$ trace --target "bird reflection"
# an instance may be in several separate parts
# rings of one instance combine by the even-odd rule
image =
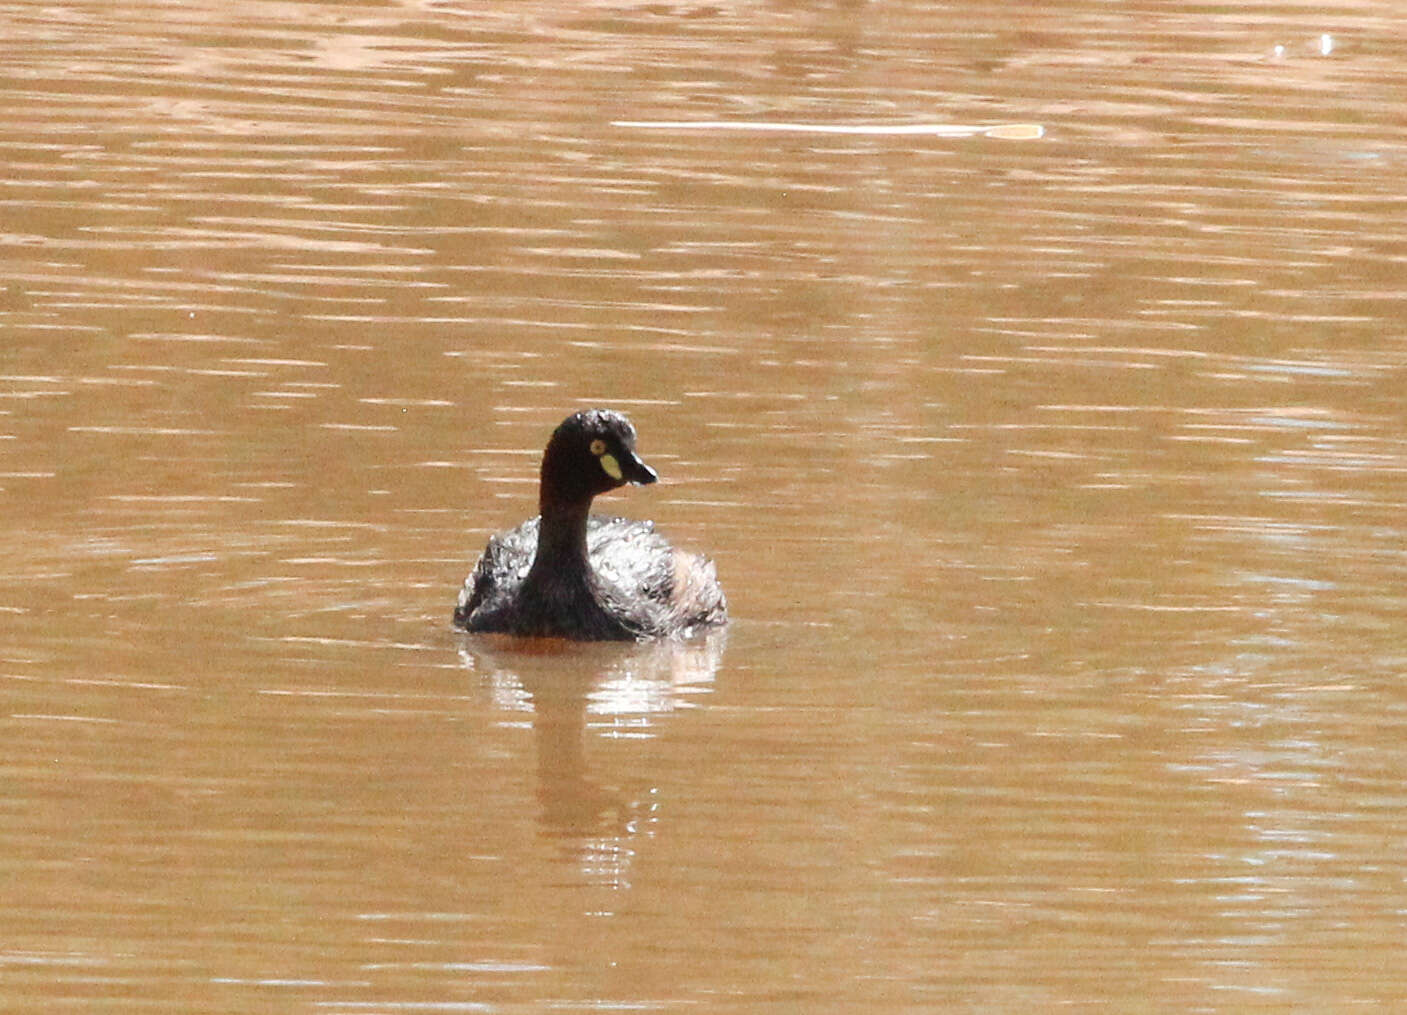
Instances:
[[[658,792],[653,785],[627,790],[593,776],[587,758],[587,730],[594,730],[604,739],[638,739],[656,736],[661,717],[687,707],[691,696],[710,691],[724,648],[725,633],[721,631],[687,642],[612,643],[583,644],[556,639],[515,639],[486,636],[465,637],[459,651],[465,667],[478,673],[495,704],[504,711],[530,714],[536,757],[536,791],[542,835],[558,843],[564,854],[592,883],[626,887],[637,840],[649,833],[657,812]]]

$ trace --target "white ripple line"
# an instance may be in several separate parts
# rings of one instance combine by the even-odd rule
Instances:
[[[858,135],[969,137],[982,135],[1018,139],[1036,139],[1044,136],[1044,128],[1038,124],[1008,124],[977,126],[953,124],[846,125],[767,121],[612,121],[611,126],[628,128],[690,130],[725,130]]]

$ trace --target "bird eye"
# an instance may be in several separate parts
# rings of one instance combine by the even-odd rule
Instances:
[[[602,440],[598,438],[593,440],[589,446],[591,453],[595,456],[599,457],[606,453],[606,443]]]

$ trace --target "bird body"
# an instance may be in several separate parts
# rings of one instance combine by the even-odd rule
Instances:
[[[454,616],[455,624],[470,631],[585,640],[636,640],[689,635],[727,622],[727,603],[711,560],[677,549],[655,531],[653,523],[589,514],[593,497],[628,483],[647,484],[657,480],[656,473],[635,454],[635,430],[623,415],[605,410],[587,410],[570,415],[555,431],[544,455],[539,490],[540,515],[491,538],[461,592]]]

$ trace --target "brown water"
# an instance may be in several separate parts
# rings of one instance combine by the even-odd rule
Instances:
[[[1044,1011],[1388,1010],[1407,1001],[1406,413],[1407,25],[1391,3],[1065,5],[179,2],[0,2],[0,687],[0,1007],[17,1011]],[[629,410],[663,482],[608,502],[715,556],[736,616],[725,638],[700,645],[519,651],[458,636],[447,625],[456,589],[488,533],[532,514],[537,454],[554,423],[584,403]],[[1040,124],[1036,140],[738,133],[616,127],[613,120],[740,120],[840,124]]]

